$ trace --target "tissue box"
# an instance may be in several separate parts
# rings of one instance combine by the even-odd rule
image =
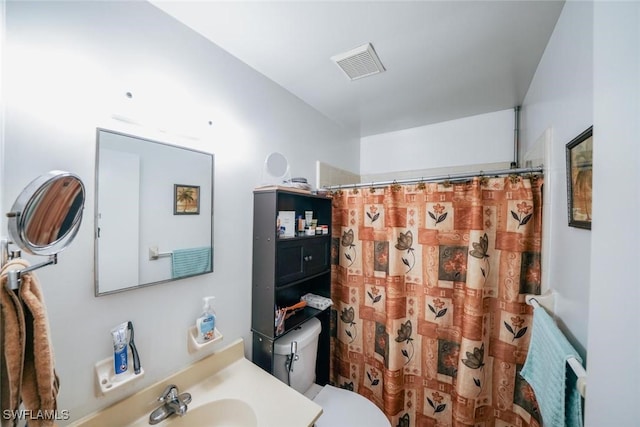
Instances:
[[[295,229],[296,225],[295,216],[295,211],[279,211],[277,221],[277,231],[278,237],[295,237]]]
[[[321,310],[323,310],[329,307],[333,304],[331,299],[310,293],[307,293],[300,298],[301,301],[305,301],[308,306]]]

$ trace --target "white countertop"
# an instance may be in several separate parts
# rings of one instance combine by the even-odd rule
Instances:
[[[156,400],[166,385],[174,383],[178,386],[180,393],[187,392],[191,394],[193,400],[188,405],[189,411],[213,401],[224,399],[238,399],[247,403],[255,412],[258,426],[271,427],[303,427],[312,426],[322,413],[322,408],[315,403],[244,358],[244,342],[240,339],[185,369],[105,409],[82,419],[71,425],[76,427],[124,426],[137,427],[148,426],[149,414],[161,404]],[[170,427],[172,417],[156,425]]]

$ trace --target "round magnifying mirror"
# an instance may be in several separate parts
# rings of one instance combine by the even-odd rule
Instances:
[[[55,254],[65,249],[75,236],[80,226],[85,198],[85,188],[79,177],[69,172],[61,171],[52,171],[35,179],[23,190],[16,200],[8,216],[8,231],[14,243],[30,254],[47,256]]]
[[[289,164],[285,156],[278,152],[270,153],[265,160],[263,172],[263,183],[268,184],[281,184],[286,181],[290,180]]]

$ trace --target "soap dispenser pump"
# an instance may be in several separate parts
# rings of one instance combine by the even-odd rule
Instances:
[[[210,302],[216,297],[210,296],[203,298],[203,311],[196,321],[197,337],[197,341],[202,344],[213,339],[215,335],[215,326],[216,316]]]

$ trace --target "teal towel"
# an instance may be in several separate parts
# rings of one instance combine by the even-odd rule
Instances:
[[[533,389],[535,393],[545,427],[582,427],[582,406],[581,397],[576,387],[577,377],[571,372],[567,376],[567,358],[574,357],[582,363],[582,360],[552,319],[543,307],[534,308],[532,335],[526,361],[520,373]]]
[[[206,273],[211,271],[211,259],[212,247],[201,247],[197,248],[180,249],[172,251],[172,277],[177,278],[199,274]]]

